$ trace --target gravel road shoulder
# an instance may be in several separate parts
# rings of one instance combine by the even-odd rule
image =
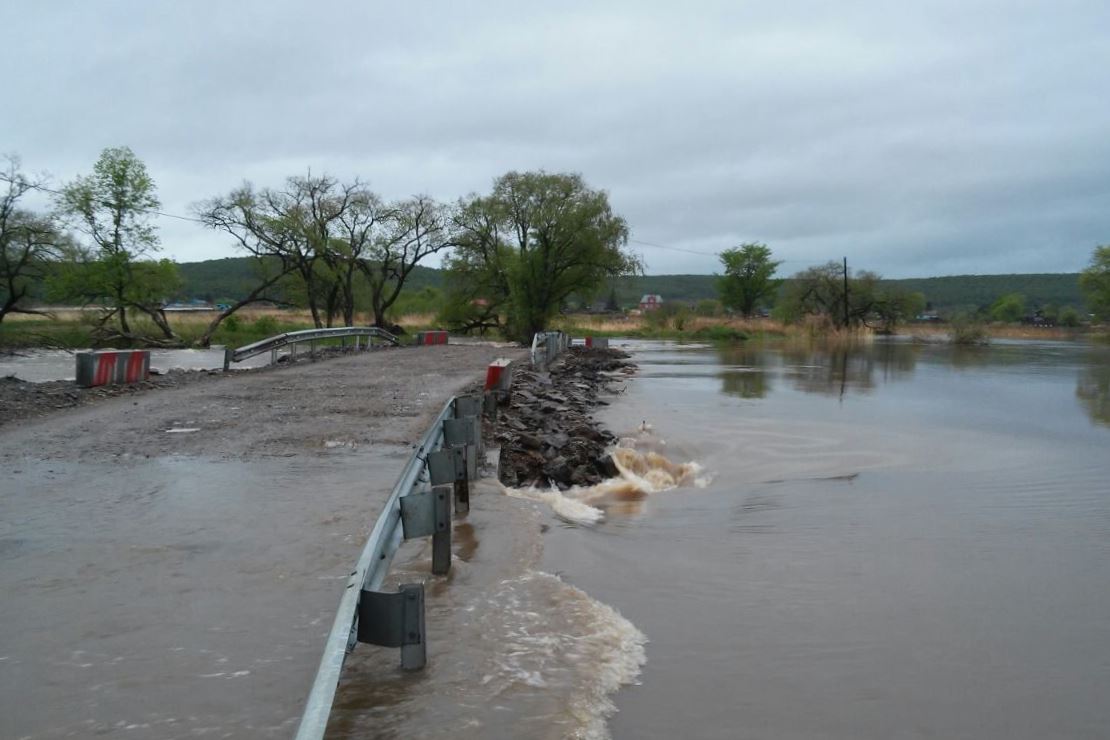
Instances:
[[[500,356],[523,357],[523,351],[485,345],[451,345],[382,350],[259,370],[225,374],[204,372],[172,373],[131,389],[76,389],[72,383],[64,384],[79,401],[72,407],[53,409],[48,401],[3,405],[4,399],[33,393],[35,384],[1,381],[9,390],[0,397],[0,415],[21,418],[0,428],[0,460],[26,455],[72,459],[124,460],[170,454],[240,458],[312,454],[336,447],[355,448],[378,443],[407,444],[420,437],[426,417],[436,414],[448,396],[479,380],[489,362]]]

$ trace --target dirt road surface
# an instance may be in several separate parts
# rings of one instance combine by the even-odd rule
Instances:
[[[498,356],[523,357],[523,351],[492,346],[448,346],[388,350],[223,377],[174,388],[124,396],[0,427],[0,737],[288,737],[294,731],[349,569],[414,444],[449,396],[480,380],[487,364]]]

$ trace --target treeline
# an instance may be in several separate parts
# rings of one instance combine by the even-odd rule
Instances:
[[[606,192],[589,187],[579,174],[512,171],[496,179],[490,191],[443,203],[422,195],[392,201],[383,199],[358,178],[344,182],[327,175],[299,174],[267,188],[247,183],[194,204],[188,219],[222,236],[234,258],[183,266],[159,257],[161,245],[154,222],[162,215],[153,179],[130,148],[106,148],[89,174],[54,188],[23,173],[19,159],[8,156],[0,177],[0,323],[10,313],[37,313],[36,300],[96,307],[98,342],[151,341],[135,318],[156,328],[155,342],[181,343],[165,311],[167,302],[189,296],[222,305],[196,343],[206,346],[221,323],[244,306],[263,302],[307,308],[316,326],[349,325],[364,311],[381,327],[404,309],[435,313],[440,324],[457,331],[491,331],[526,341],[562,311],[602,306],[612,311],[636,306],[642,293],[661,293],[667,305],[706,303],[748,316],[771,308],[787,322],[818,318],[835,329],[863,324],[881,330],[926,311],[972,314],[996,320],[1014,320],[1029,309],[1079,320],[1075,307],[1083,301],[1100,318],[1110,314],[1110,247],[1096,247],[1090,268],[1078,275],[980,276],[893,280],[834,261],[782,277],[767,245],[752,243],[721,252],[721,276],[645,276],[637,257],[627,249],[629,226],[610,206]],[[53,208],[36,213],[25,206],[31,192],[49,193]],[[435,254],[444,270],[431,270],[420,264]]]
[[[988,308],[1003,296],[1014,293],[1024,295],[1028,306],[1038,308],[1047,305],[1081,308],[1085,304],[1078,285],[1079,273],[1046,273],[1042,274],[970,275],[899,279],[881,279],[881,283],[922,294],[929,308],[943,314],[972,311]],[[175,300],[200,299],[215,304],[237,299],[249,292],[254,279],[249,258],[236,257],[197,262],[181,263],[182,289],[174,296]],[[660,294],[666,300],[692,304],[718,298],[717,275],[678,274],[674,275],[646,275],[618,277],[611,282],[617,305],[622,308],[634,308],[644,294]],[[411,275],[404,291],[405,295],[419,293],[429,288],[443,291],[446,272],[440,269],[420,266]],[[605,290],[592,301],[574,297],[575,308],[595,306],[602,309],[610,293]]]
[[[446,204],[422,195],[390,202],[382,198],[357,178],[345,182],[326,175],[290,176],[274,187],[257,187],[250,183],[193,204],[191,220],[224,236],[230,248],[247,260],[247,274],[229,280],[226,261],[216,267],[223,275],[199,275],[204,296],[227,301],[196,343],[206,346],[221,322],[245,306],[262,301],[307,307],[316,326],[351,325],[360,309],[369,310],[376,325],[384,326],[406,287],[434,301],[443,320],[456,330],[495,330],[523,340],[542,329],[574,293],[588,294],[611,279],[640,270],[636,257],[627,251],[628,225],[611,210],[606,192],[590,188],[579,174],[512,171],[496,179],[490,194],[472,194]],[[90,173],[54,189],[25,175],[14,156],[0,175],[8,190],[0,195],[0,320],[11,312],[36,313],[35,297],[99,308],[99,341],[150,340],[135,333],[133,318],[144,315],[156,326],[162,343],[180,343],[165,311],[167,301],[186,292],[180,265],[156,257],[161,248],[154,222],[161,209],[152,177],[130,148],[106,148]],[[426,285],[421,289],[419,262],[440,254],[449,274],[442,293]],[[49,192],[55,197],[52,210],[35,214],[24,206],[31,191]]]

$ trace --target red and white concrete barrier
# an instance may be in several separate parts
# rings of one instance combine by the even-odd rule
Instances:
[[[485,390],[489,391],[492,390],[506,393],[510,390],[512,378],[512,360],[504,358],[495,359],[488,367],[485,383]]]
[[[444,345],[448,344],[448,332],[444,330],[421,331],[416,334],[416,343],[419,345]]]
[[[583,341],[586,348],[597,348],[608,349],[608,337],[598,337],[586,336]]]
[[[150,361],[150,353],[146,350],[122,350],[120,351],[104,351],[80,352],[76,354],[76,382],[78,386],[85,387],[126,384],[139,382],[149,379]]]

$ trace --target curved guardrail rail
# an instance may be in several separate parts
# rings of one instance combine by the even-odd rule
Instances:
[[[232,362],[238,362],[266,352],[274,352],[283,347],[303,342],[313,342],[325,339],[355,337],[355,349],[358,349],[359,337],[367,337],[367,347],[371,344],[373,338],[380,338],[394,345],[399,345],[398,337],[378,327],[355,327],[351,326],[303,330],[280,334],[233,350],[229,348],[225,350],[224,369],[228,370]]]
[[[447,574],[451,559],[451,500],[459,512],[469,510],[469,480],[477,476],[477,457],[481,442],[481,415],[484,399],[480,394],[451,398],[414,449],[388,499],[347,582],[296,736],[297,740],[317,740],[324,735],[345,658],[358,641],[401,648],[402,668],[422,668],[426,662],[423,584],[403,584],[397,592],[379,592],[395,554],[403,540],[431,535],[433,548],[432,573]]]

